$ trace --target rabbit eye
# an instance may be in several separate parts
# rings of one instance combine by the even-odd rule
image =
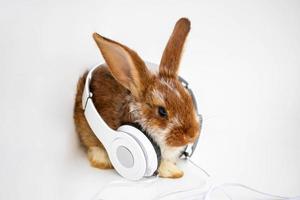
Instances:
[[[158,107],[158,112],[161,117],[166,118],[167,116],[167,112],[165,108],[161,106]]]

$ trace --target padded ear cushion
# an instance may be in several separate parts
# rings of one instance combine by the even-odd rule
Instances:
[[[128,125],[136,128],[142,132],[144,136],[146,136],[151,143],[156,153],[157,161],[157,165],[156,169],[158,169],[159,166],[161,161],[161,150],[159,146],[149,135],[138,123],[125,123],[122,125]],[[153,175],[157,175],[158,171],[159,170],[156,170]]]
[[[158,163],[158,167],[159,167],[161,160],[161,150],[158,144],[154,141],[152,137],[150,137],[148,133],[137,123],[131,123],[130,125],[135,127],[140,130],[140,131],[144,133],[144,134],[149,140],[152,144],[156,152]]]

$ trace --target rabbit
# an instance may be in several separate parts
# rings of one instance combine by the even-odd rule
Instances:
[[[161,150],[161,161],[158,170],[158,176],[166,178],[178,178],[182,177],[184,173],[176,164],[187,143],[193,143],[200,133],[201,126],[191,96],[187,90],[178,79],[178,72],[181,56],[186,38],[190,30],[190,21],[186,18],[181,18],[177,22],[162,55],[161,61],[157,72],[150,71],[137,53],[128,47],[117,42],[94,33],[93,37],[106,63],[102,65],[94,71],[90,86],[93,96],[92,98],[97,110],[110,128],[115,129],[125,123],[136,123],[140,125],[158,145]],[[87,156],[92,166],[101,169],[109,169],[113,168],[105,149],[90,128],[85,118],[81,103],[83,90],[87,74],[87,71],[79,79],[77,86],[77,91],[74,108],[74,115],[75,127],[82,144],[86,147],[87,152]]]

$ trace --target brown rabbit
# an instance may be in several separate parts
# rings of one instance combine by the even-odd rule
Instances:
[[[100,67],[94,71],[90,89],[93,94],[92,98],[97,110],[105,121],[112,129],[116,129],[124,123],[138,123],[152,138],[160,147],[162,160],[160,164],[158,172],[160,177],[175,178],[183,177],[183,172],[176,166],[176,162],[184,148],[188,143],[193,143],[199,134],[200,126],[191,96],[178,80],[178,69],[183,48],[185,41],[190,29],[190,21],[185,18],[181,18],[176,24],[172,34],[163,53],[159,68],[159,72],[152,72],[148,70],[143,60],[139,57],[137,53],[123,45],[94,33],[93,36],[107,64]],[[83,89],[87,73],[86,73],[78,80],[76,99],[74,110],[74,118],[77,132],[83,144],[87,149],[88,158],[92,166],[103,169],[112,168],[112,165],[103,146],[91,130],[85,118],[81,103]]]

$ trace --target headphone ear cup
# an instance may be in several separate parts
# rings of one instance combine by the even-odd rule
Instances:
[[[108,154],[113,166],[118,173],[125,178],[131,180],[138,180],[144,177],[146,172],[147,166],[146,160],[142,149],[137,141],[131,136],[124,132],[118,131],[116,132],[117,136],[116,139],[109,145]]]
[[[157,169],[159,168],[161,161],[161,151],[159,146],[148,134],[144,134],[148,139],[151,143],[156,153],[158,163],[157,164]]]
[[[145,176],[151,176],[156,173],[157,170],[160,162],[160,151],[158,145],[153,145],[152,143],[141,130],[133,126],[129,125],[123,125],[117,129],[119,130],[117,131],[121,131],[126,133],[134,138],[140,146],[143,151],[146,161],[146,169]],[[159,152],[159,155],[156,153]]]

